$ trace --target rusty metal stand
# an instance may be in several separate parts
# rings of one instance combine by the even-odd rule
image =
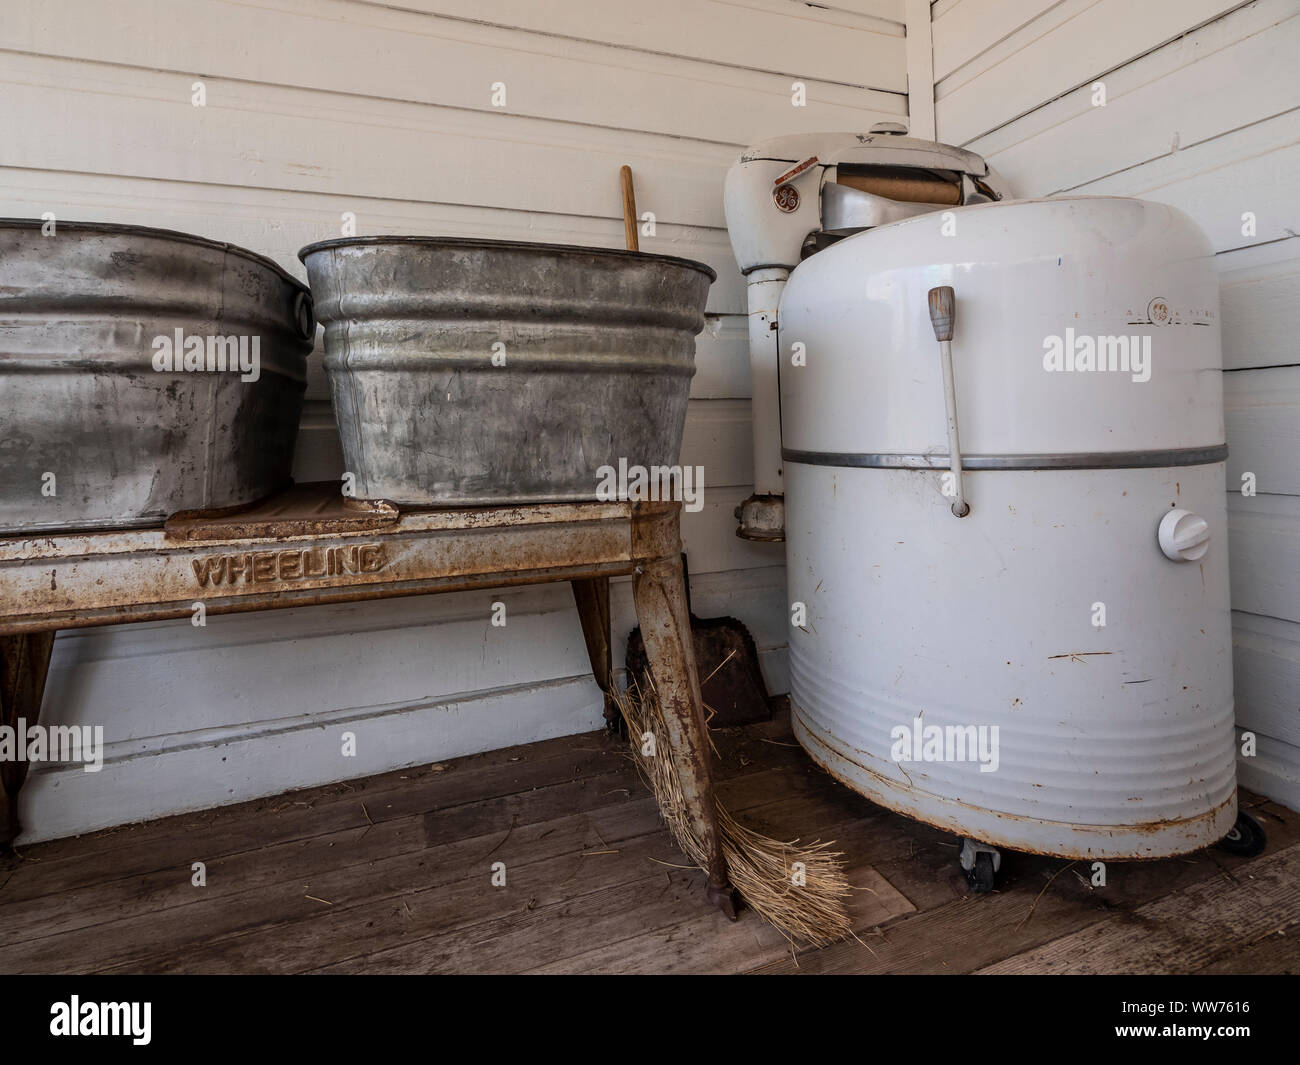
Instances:
[[[14,635],[0,635],[0,726],[18,730],[20,718],[29,727],[37,725],[46,681],[55,631],[37,631]],[[3,786],[0,795],[0,849],[9,848],[20,833],[19,810],[19,795],[27,774],[28,764],[26,759],[0,760],[0,782]]]
[[[646,648],[650,675],[661,707],[693,831],[697,838],[706,842],[708,861],[708,898],[732,920],[736,920],[738,897],[730,884],[717,823],[710,764],[710,747],[694,653],[681,553],[645,562],[634,575],[634,598]]]
[[[736,904],[719,838],[700,685],[696,671],[681,559],[680,503],[584,503],[403,512],[339,500],[336,485],[300,486],[243,512],[217,515],[187,514],[161,528],[0,538],[0,724],[36,723],[56,629],[189,617],[196,603],[215,614],[557,581],[571,582],[595,679],[605,694],[605,719],[617,716],[610,636],[609,577],[633,574],[635,604],[645,638],[650,671],[663,704],[670,751],[688,800],[691,824],[708,851],[709,899],[734,918]],[[0,811],[0,846],[18,835],[18,797],[28,766],[17,761],[0,763],[4,807]]]

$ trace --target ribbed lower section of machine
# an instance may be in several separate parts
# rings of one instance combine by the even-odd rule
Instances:
[[[971,515],[954,519],[935,471],[835,468],[787,464],[788,595],[792,607],[789,652],[796,735],[815,760],[847,785],[877,803],[967,837],[1006,848],[1078,858],[1155,858],[1193,851],[1220,840],[1235,820],[1235,751],[1225,544],[1216,541],[1198,562],[1176,563],[1163,556],[1156,542],[1156,526],[1174,501],[1207,515],[1215,530],[1223,529],[1223,465],[1037,472],[989,470],[970,474]]]
[[[1220,841],[1233,825],[1237,811],[1235,773],[1228,772],[1226,780],[1215,782],[1214,794],[1223,793],[1215,805],[1198,814],[1177,819],[1115,824],[1093,824],[1047,819],[1027,812],[1033,805],[1020,804],[1021,809],[1005,811],[964,803],[951,788],[940,794],[927,788],[937,786],[927,773],[913,774],[911,781],[893,779],[880,770],[899,768],[854,749],[813,724],[797,702],[792,701],[794,733],[813,761],[845,785],[875,803],[938,828],[1010,850],[1077,859],[1128,860],[1165,858],[1198,850]]]

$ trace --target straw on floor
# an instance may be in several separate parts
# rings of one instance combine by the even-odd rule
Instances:
[[[732,883],[749,907],[793,941],[822,946],[848,937],[853,932],[846,905],[850,891],[842,854],[829,849],[834,842],[779,841],[741,825],[719,801],[716,815]],[[644,754],[642,737],[648,733],[656,738],[656,752],[665,734],[660,704],[648,677],[617,696],[631,742],[632,757],[657,800],[661,815],[678,845],[695,865],[706,867],[706,849],[691,829],[678,777],[671,758]]]

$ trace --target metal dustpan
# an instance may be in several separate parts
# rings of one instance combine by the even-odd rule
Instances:
[[[691,611],[689,573],[683,553],[683,567],[694,652],[707,722],[710,727],[718,728],[769,720],[772,716],[771,700],[762,675],[753,638],[745,625],[734,617],[699,618]],[[626,658],[628,676],[639,683],[646,674],[647,662],[640,626],[629,634]]]

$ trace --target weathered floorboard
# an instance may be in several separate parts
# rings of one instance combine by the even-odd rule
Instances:
[[[0,971],[57,972],[469,973],[474,972],[774,972],[831,973],[1133,971],[1300,972],[1300,890],[1292,887],[1300,860],[1300,816],[1272,803],[1243,795],[1270,834],[1266,854],[1249,860],[1209,851],[1161,862],[1109,863],[1107,887],[1090,887],[1083,864],[1007,853],[998,892],[973,898],[957,870],[953,837],[870,804],[817,770],[792,740],[786,715],[771,722],[714,733],[719,797],[744,822],[780,838],[834,839],[849,861],[856,938],[821,950],[797,950],[748,910],[735,925],[702,904],[703,873],[685,867],[619,740],[597,733],[548,741],[29,848],[0,865]],[[206,863],[207,887],[191,886],[193,861]],[[506,864],[506,887],[489,882],[493,861]]]

